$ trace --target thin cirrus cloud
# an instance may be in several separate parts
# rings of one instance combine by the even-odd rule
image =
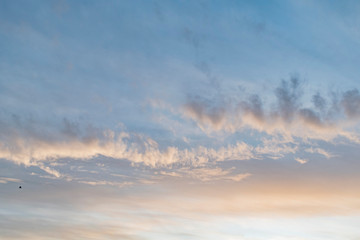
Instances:
[[[164,176],[167,176],[181,178],[187,178],[196,180],[200,180],[201,182],[218,181],[223,181],[225,180],[238,182],[243,180],[246,178],[251,176],[251,174],[249,173],[234,174],[233,175],[232,170],[236,170],[234,168],[227,170],[225,170],[219,167],[202,167],[198,168],[192,168],[194,169],[186,168],[181,168],[176,170],[178,171],[161,171],[160,174]]]

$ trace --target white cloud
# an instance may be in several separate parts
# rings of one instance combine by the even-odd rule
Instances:
[[[311,153],[316,153],[322,155],[327,158],[330,158],[334,156],[334,155],[325,150],[321,148],[314,148],[313,147],[305,149],[306,152]]]
[[[109,181],[101,180],[95,181],[96,180],[92,181],[79,181],[79,183],[95,186],[107,185],[111,186],[122,187],[129,186],[135,184],[132,182],[119,182]]]
[[[301,164],[304,164],[308,162],[308,160],[307,159],[299,158],[295,158],[295,160]]]
[[[166,172],[161,172],[161,174],[169,176],[177,176],[175,177],[181,176],[185,178],[188,178],[198,180],[204,182],[215,181],[228,180],[237,182],[242,180],[252,175],[250,173],[234,174],[233,172],[234,168],[229,169],[225,170],[219,167],[203,167],[201,168],[184,168],[180,169],[176,172],[173,172],[170,174]]]
[[[50,136],[54,140],[50,141],[45,138],[38,137],[36,134],[26,135],[15,134],[6,138],[8,142],[0,141],[0,158],[7,159],[28,166],[36,165],[46,172],[60,178],[61,173],[41,164],[42,161],[51,161],[62,158],[83,159],[90,159],[100,155],[117,159],[126,159],[134,163],[139,163],[154,167],[165,166],[173,164],[179,164],[196,166],[211,162],[230,160],[247,160],[255,158],[252,147],[243,142],[239,142],[233,145],[224,146],[217,149],[200,146],[188,149],[179,149],[176,147],[170,146],[161,151],[157,142],[150,138],[141,136],[137,133],[135,138],[131,134],[124,132],[116,134],[110,131],[104,131],[97,137],[93,137],[89,139],[78,137],[73,137],[69,139],[61,139],[61,136]]]

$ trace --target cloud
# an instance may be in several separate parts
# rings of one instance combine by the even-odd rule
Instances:
[[[311,139],[332,140],[337,137],[341,136],[355,142],[360,142],[356,134],[347,129],[355,124],[349,125],[350,120],[356,120],[360,115],[360,95],[357,89],[347,91],[339,95],[333,94],[330,101],[326,99],[318,92],[312,96],[311,101],[314,106],[304,106],[306,101],[302,99],[303,93],[303,84],[298,78],[294,77],[287,81],[283,80],[280,84],[274,91],[275,102],[265,104],[259,94],[252,94],[248,97],[243,99],[232,96],[228,96],[228,100],[221,97],[213,97],[197,96],[193,98],[188,98],[184,106],[182,114],[185,118],[193,120],[201,129],[207,132],[212,131],[220,131],[231,132],[242,131],[246,129],[251,129],[269,134],[279,134],[298,137],[305,139]]]
[[[341,104],[343,108],[345,113],[348,117],[352,119],[360,117],[360,95],[358,89],[354,89],[352,90],[346,91],[343,95],[341,102]]]
[[[215,105],[210,101],[203,99],[199,97],[195,97],[188,100],[188,102],[184,106],[184,110],[186,115],[193,119],[195,119],[202,123],[200,126],[206,125],[210,125],[217,130],[223,129],[225,122],[226,114],[226,110],[223,104],[219,103]]]
[[[201,168],[183,168],[179,169],[175,172],[165,172],[163,171],[159,173],[166,176],[167,176],[187,178],[198,180],[202,182],[217,181],[221,181],[228,180],[238,182],[243,180],[251,175],[250,173],[246,173],[236,174],[233,173],[234,168],[228,169],[230,170],[225,170],[219,167],[203,167]]]
[[[319,92],[317,92],[314,96],[313,94],[312,101],[316,109],[318,109],[322,111],[325,110],[325,109],[327,105],[327,101],[323,98]]]
[[[300,86],[300,82],[298,78],[293,77],[288,81],[283,80],[281,81],[281,85],[277,88],[275,90],[275,94],[277,98],[278,104],[278,112],[273,113],[276,115],[280,115],[283,120],[287,122],[291,122],[293,119],[296,112],[300,105],[299,100],[301,93],[299,86]]]
[[[177,172],[171,172],[161,171],[158,173],[165,176],[178,177],[182,177],[182,174],[181,174]]]
[[[252,175],[249,173],[245,173],[243,174],[239,174],[231,176],[226,177],[225,179],[227,179],[237,182],[244,180],[244,179],[249,177]]]
[[[59,159],[89,160],[101,156],[115,159],[128,161],[134,166],[148,166],[152,168],[169,168],[178,169],[184,167],[190,167],[195,172],[204,167],[224,161],[260,159],[269,158],[276,159],[281,158],[289,154],[295,154],[301,149],[299,144],[294,138],[277,135],[263,137],[257,144],[250,145],[241,141],[216,147],[212,147],[200,145],[181,148],[173,146],[161,146],[153,139],[144,135],[132,132],[104,130],[88,125],[84,125],[66,120],[61,121],[60,125],[54,129],[33,120],[31,126],[22,120],[14,126],[3,121],[3,132],[0,136],[0,158],[9,160],[13,162],[27,166],[37,166],[52,177],[71,179],[67,172],[61,169],[64,163],[57,163]],[[321,154],[328,158],[333,155],[320,148],[307,148],[307,152],[315,154]],[[232,180],[241,179],[247,175],[234,176],[230,174],[218,179],[225,179]],[[217,177],[211,177],[211,173],[225,174],[225,172],[215,172],[222,169],[215,169],[214,172],[208,171],[208,176],[212,179]],[[184,174],[178,171],[170,174]],[[200,171],[197,176],[201,176]]]
[[[329,158],[334,157],[334,155],[321,148],[314,148],[312,147],[304,150],[309,153],[316,153],[324,156],[325,157],[329,159]]]
[[[91,126],[87,126],[83,127],[78,124],[70,122],[67,120],[62,122],[58,130],[54,129],[47,131],[39,132],[42,130],[36,123],[29,132],[28,125],[14,127],[10,125],[4,127],[8,133],[0,135],[0,158],[10,160],[18,164],[23,164],[26,166],[37,166],[46,172],[56,177],[63,176],[60,172],[42,164],[43,161],[51,162],[61,158],[82,159],[90,159],[99,156],[104,156],[116,159],[125,159],[135,164],[142,164],[154,167],[166,166],[177,164],[191,166],[199,166],[207,163],[228,160],[248,160],[256,157],[252,147],[243,142],[239,142],[235,144],[215,149],[202,146],[195,147],[187,149],[182,149],[172,146],[160,148],[157,142],[150,138],[140,134],[124,132],[115,132],[108,130],[101,130]]]
[[[57,178],[61,177],[62,175],[61,173],[47,166],[42,165],[44,164],[38,163],[37,162],[37,166],[44,171],[49,174],[52,175]]]
[[[132,182],[120,182],[108,181],[103,180],[99,181],[79,181],[79,183],[81,183],[94,186],[105,185],[120,187],[120,188],[122,187],[129,186],[135,184]]]
[[[263,138],[262,141],[262,145],[256,147],[255,149],[256,153],[260,155],[264,155],[273,159],[277,159],[282,157],[286,154],[293,153],[293,154],[297,152],[298,151],[298,147],[293,139],[287,139],[276,137],[272,137],[270,138]]]
[[[4,177],[0,177],[0,183],[4,183],[3,184],[11,182],[23,182],[19,179],[13,178]]]
[[[251,96],[250,96],[248,101],[243,101],[239,104],[240,110],[241,108],[245,116],[246,115],[251,115],[254,119],[255,120],[259,122],[257,123],[263,123],[265,120],[265,115],[261,98],[257,95],[253,95]]]
[[[308,160],[307,159],[299,158],[295,158],[295,160],[301,164],[304,164],[308,162]]]

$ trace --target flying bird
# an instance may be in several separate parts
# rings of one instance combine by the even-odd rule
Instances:
[[[23,188],[21,187],[23,186],[19,186],[19,189]]]

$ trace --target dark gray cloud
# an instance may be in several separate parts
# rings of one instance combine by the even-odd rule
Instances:
[[[356,118],[360,117],[360,95],[358,89],[354,89],[345,92],[342,97],[341,104],[346,115],[350,118]]]
[[[287,131],[291,131],[291,127],[302,128],[304,132],[311,131],[320,131],[324,132],[325,128],[332,132],[334,128],[341,129],[342,122],[360,117],[360,95],[357,89],[347,91],[341,94],[331,93],[329,97],[324,97],[318,92],[312,96],[311,101],[314,106],[306,106],[306,99],[302,99],[304,91],[304,83],[297,77],[293,77],[288,80],[282,80],[279,86],[274,89],[274,93],[276,101],[272,104],[265,104],[259,94],[252,94],[244,100],[231,101],[226,99],[239,99],[231,96],[221,97],[222,101],[209,101],[199,96],[195,98],[189,98],[185,104],[185,114],[197,122],[200,126],[209,125],[218,130],[234,129],[238,130],[244,127],[248,127],[263,131],[273,130],[278,128]]]
[[[323,98],[319,92],[317,92],[314,96],[313,94],[312,101],[316,109],[319,109],[320,111],[324,111],[327,105],[327,101]]]
[[[263,121],[265,120],[265,115],[263,107],[263,103],[260,97],[259,96],[254,94],[255,95],[250,96],[248,100],[246,101],[242,101],[239,105],[239,106],[245,114],[248,113],[252,114],[257,120],[262,122]]]
[[[64,118],[63,121],[63,126],[61,132],[67,136],[72,137],[70,138],[75,138],[79,136],[81,132],[80,127],[78,123],[69,121],[68,119]]]
[[[319,127],[321,127],[325,124],[321,121],[321,119],[318,114],[314,110],[307,108],[303,108],[298,111],[299,116],[308,124]]]
[[[301,104],[300,104],[299,100],[300,96],[301,98],[302,92],[300,88],[300,82],[298,78],[294,77],[293,77],[288,81],[282,80],[280,85],[279,87],[275,89],[275,94],[277,98],[278,106],[278,112],[277,112],[282,118],[284,120],[288,122],[292,121],[295,113],[298,109]]]
[[[186,111],[190,114],[196,119],[198,119],[203,122],[208,122],[212,125],[215,126],[219,126],[226,116],[226,113],[225,104],[223,103],[215,105],[212,101],[197,96],[195,97],[188,97],[188,100],[185,106]]]

